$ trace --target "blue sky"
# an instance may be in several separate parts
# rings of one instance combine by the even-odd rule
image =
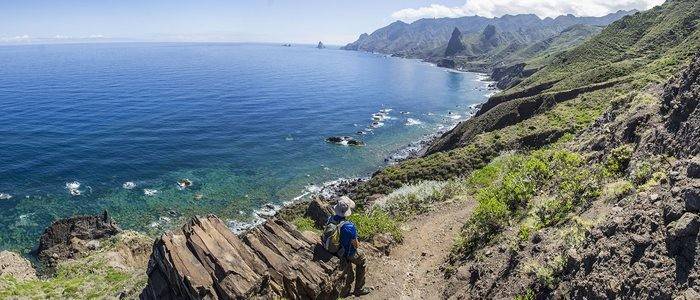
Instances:
[[[353,41],[360,33],[372,31],[398,19],[409,22],[422,17],[452,17],[475,14],[497,16],[507,13],[533,12],[543,16],[550,14],[572,13],[593,15],[622,8],[632,8],[645,9],[664,0],[580,0],[571,5],[572,1],[556,0],[365,0],[340,1],[330,0],[203,0],[196,1],[168,0],[0,0],[0,42],[17,42],[35,40],[63,40],[88,38],[167,41],[218,41],[311,43],[321,40],[327,43],[342,44]],[[537,2],[546,3],[547,11],[538,11],[543,5]],[[607,2],[614,2],[620,5],[614,5]]]

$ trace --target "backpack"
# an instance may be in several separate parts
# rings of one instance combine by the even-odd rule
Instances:
[[[338,256],[343,256],[344,250],[340,244],[341,233],[340,231],[343,226],[349,222],[347,221],[342,221],[339,223],[329,222],[325,225],[322,237],[322,242],[324,249],[333,254],[335,254]]]

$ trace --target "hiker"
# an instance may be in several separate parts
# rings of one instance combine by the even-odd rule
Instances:
[[[369,289],[364,287],[365,281],[365,256],[363,251],[359,247],[359,242],[356,227],[352,222],[346,219],[352,214],[355,204],[349,197],[343,196],[333,208],[335,215],[331,216],[327,221],[323,237],[324,248],[337,256],[341,259],[341,267],[347,271],[348,275],[346,283],[346,290],[348,290],[354,279],[355,285],[353,294],[356,296],[361,296],[369,293]],[[353,272],[352,265],[355,265],[355,272]]]

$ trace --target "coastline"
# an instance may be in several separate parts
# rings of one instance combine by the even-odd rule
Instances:
[[[283,214],[288,210],[293,211],[299,206],[307,203],[317,196],[327,201],[348,193],[349,189],[370,179],[370,176],[344,178],[343,177],[328,181],[318,185],[311,185],[298,196],[279,205],[268,203],[261,208],[256,210],[252,213],[254,220],[249,222],[243,222],[232,220],[226,220],[228,226],[237,235],[243,234],[261,224],[270,218]],[[489,98],[500,91],[488,74],[483,73],[457,70],[438,66],[425,60],[420,60],[434,67],[444,69],[449,72],[470,73],[479,75],[477,79],[485,84],[490,93],[485,94],[486,98],[483,102],[470,105],[465,118],[453,121],[449,126],[445,126],[432,133],[425,135],[421,138],[395,150],[388,156],[384,158],[384,165],[378,167],[375,171],[408,160],[424,156],[432,142],[453,129],[461,123],[472,118]],[[415,60],[415,59],[383,55],[387,57]],[[371,53],[381,55],[377,53]]]
[[[468,106],[461,104],[449,109],[465,117],[451,120],[446,115],[447,121],[426,122],[426,125],[421,125],[424,134],[420,137],[416,134],[405,144],[397,143],[385,148],[382,156],[378,156],[377,165],[367,170],[366,176],[354,177],[343,177],[343,173],[339,172],[341,176],[331,180],[314,182],[306,186],[299,186],[298,194],[294,196],[297,191],[291,190],[288,199],[282,198],[269,198],[252,207],[248,210],[236,212],[226,216],[227,225],[235,232],[241,233],[251,229],[273,216],[277,215],[279,211],[318,196],[332,198],[344,191],[350,185],[355,185],[368,180],[370,175],[379,169],[410,159],[421,156],[430,143],[459,124],[459,122],[469,119],[483,102],[487,101],[487,95],[493,92],[487,90],[490,82],[487,74],[457,71],[439,66],[431,62],[409,58],[400,58],[420,64],[424,64],[441,69],[446,72],[472,73],[476,76],[465,77],[464,81],[480,81],[475,85],[474,90],[479,90],[479,103]],[[176,228],[188,221],[187,215],[178,211],[177,208],[172,208],[147,221],[143,228],[137,229],[126,227],[153,237]],[[69,192],[85,190],[84,195],[92,195],[88,190],[92,188],[83,183],[81,187],[79,182],[70,180],[65,187]],[[30,222],[34,212],[18,216],[21,222]],[[26,254],[31,248],[8,248],[8,250],[15,250]],[[58,219],[90,214],[89,213],[77,212]],[[442,116],[442,112],[438,112],[434,118]],[[124,189],[129,190],[134,187],[123,186]],[[38,229],[43,231],[49,224]],[[374,53],[388,58],[389,56]],[[433,125],[440,128],[434,130]],[[10,195],[15,199],[17,195]],[[216,213],[210,209],[209,213]],[[137,181],[137,185],[142,185]]]

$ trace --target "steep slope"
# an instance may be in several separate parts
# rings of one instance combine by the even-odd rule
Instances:
[[[697,100],[700,96],[700,44],[698,37],[699,4],[694,1],[669,1],[660,7],[622,19],[582,45],[546,60],[530,77],[488,101],[475,118],[462,124],[434,143],[431,154],[381,170],[354,191],[357,199],[374,199],[379,194],[392,195],[408,187],[422,186],[427,180],[433,186],[446,181],[445,187],[432,192],[448,192],[476,199],[476,207],[456,239],[452,255],[444,268],[448,283],[440,297],[462,299],[503,298],[533,299],[584,298],[590,299],[623,298],[699,299],[697,283],[700,278],[699,240],[700,150],[699,146],[700,117]]]
[[[553,104],[573,98],[577,95],[628,82],[638,86],[661,81],[669,76],[683,64],[700,48],[700,33],[697,28],[700,17],[700,3],[693,1],[670,1],[664,5],[645,12],[626,17],[610,25],[599,34],[581,45],[558,55],[545,66],[538,70],[532,71],[532,75],[512,88],[490,99],[483,106],[475,118],[460,124],[453,130],[445,134],[430,147],[428,154],[451,149],[468,144],[476,134],[501,128],[518,122],[532,115],[549,109]]]
[[[444,56],[449,57],[459,53],[465,50],[466,48],[462,42],[462,34],[459,30],[459,29],[455,27],[446,48]]]

